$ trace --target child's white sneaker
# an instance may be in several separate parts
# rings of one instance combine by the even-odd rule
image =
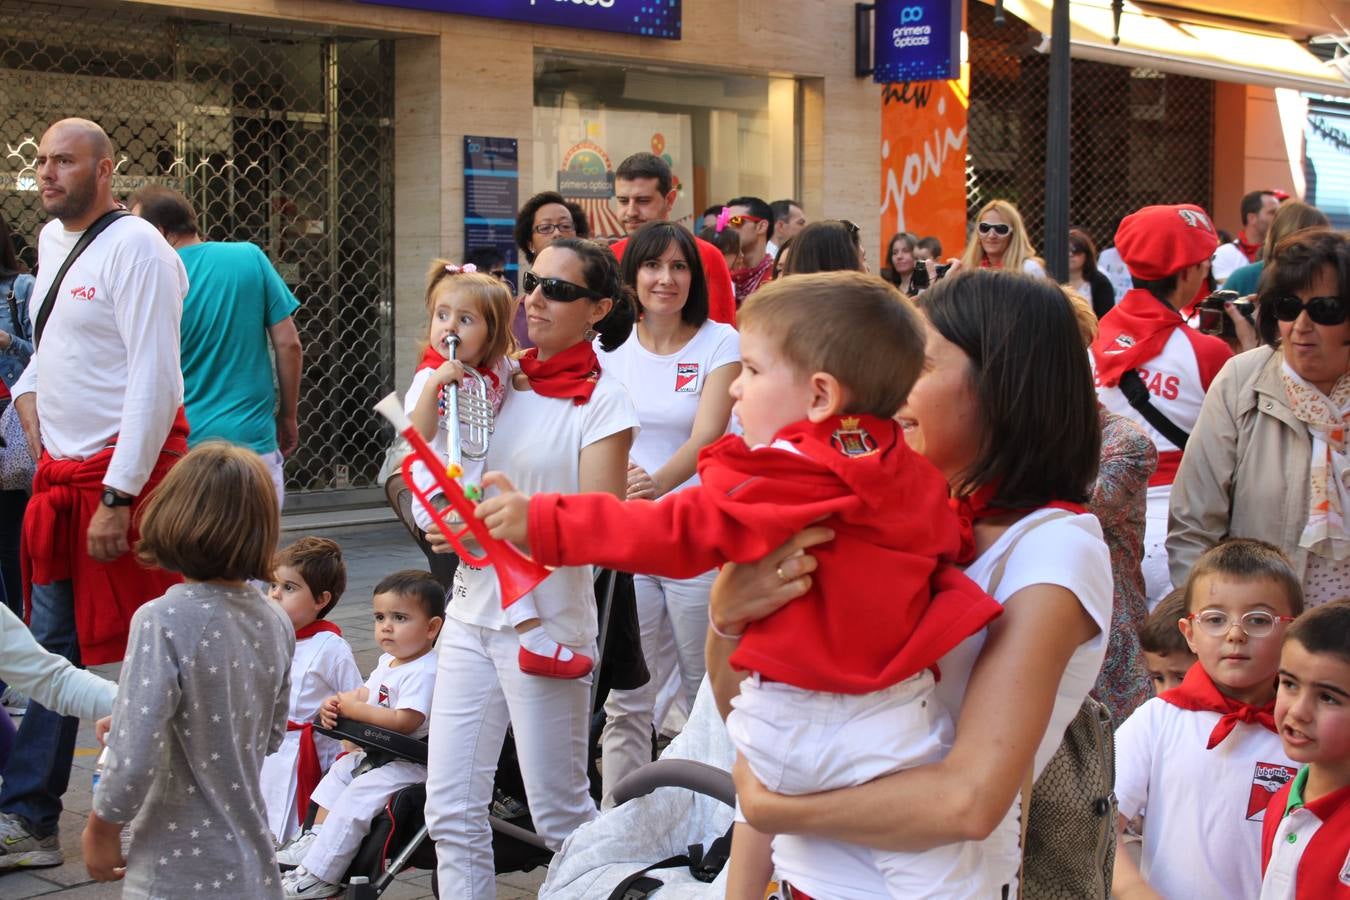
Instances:
[[[317,838],[317,829],[309,829],[304,831],[278,850],[276,854],[278,865],[285,868],[293,868],[301,865],[311,846]]]
[[[301,867],[286,873],[283,877],[281,883],[285,898],[299,900],[310,900],[310,898],[327,898],[336,896],[342,892],[342,887],[323,880]]]

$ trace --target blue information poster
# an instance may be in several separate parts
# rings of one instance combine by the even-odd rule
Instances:
[[[521,21],[530,23],[625,33],[636,35],[677,40],[681,37],[681,0],[361,0],[363,2],[433,11]]]
[[[963,9],[962,0],[876,0],[874,35],[874,65],[873,80],[878,83],[889,83],[948,80],[959,76],[960,62],[959,46]]]
[[[517,141],[513,138],[464,136],[465,253],[481,247],[497,248],[507,260],[507,271],[514,273],[517,268],[517,249],[514,242],[513,231],[518,205],[519,170]]]

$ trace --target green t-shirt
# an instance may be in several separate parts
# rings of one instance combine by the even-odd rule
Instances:
[[[1240,296],[1245,296],[1256,292],[1260,277],[1265,263],[1259,261],[1236,269],[1223,284],[1224,289],[1237,291]]]
[[[181,319],[181,356],[190,447],[208,439],[222,439],[262,454],[276,451],[274,368],[270,358],[268,328],[290,317],[300,305],[263,252],[252,243],[205,242],[178,249],[190,282]]]

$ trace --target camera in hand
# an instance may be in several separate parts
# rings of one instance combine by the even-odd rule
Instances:
[[[948,273],[951,268],[951,263],[946,264],[936,264],[934,268],[934,279],[941,279]]]
[[[1233,322],[1225,310],[1225,305],[1230,303],[1254,326],[1255,303],[1240,301],[1238,292],[1230,290],[1219,290],[1208,295],[1196,308],[1199,330],[1204,333],[1221,337],[1225,339],[1236,339],[1236,330]]]

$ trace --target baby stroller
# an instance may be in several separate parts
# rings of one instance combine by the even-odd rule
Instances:
[[[343,878],[345,900],[374,900],[385,892],[398,874],[408,868],[436,870],[435,846],[428,836],[423,813],[426,796],[425,785],[418,784],[398,790],[373,822],[371,828]],[[393,760],[403,760],[425,765],[427,761],[427,741],[346,719],[339,719],[331,730],[316,726],[316,730],[334,739],[349,741],[361,747],[367,754],[365,768],[373,768]],[[526,871],[548,863],[553,854],[533,831],[526,813],[510,819],[491,817],[497,872]],[[305,823],[306,829],[312,825],[316,808],[312,806]],[[433,891],[437,884],[433,873]]]
[[[373,900],[384,893],[399,873],[408,868],[436,870],[435,844],[430,840],[424,820],[425,786],[418,784],[399,790],[377,817],[342,880],[345,900]],[[554,854],[534,831],[527,806],[515,799],[525,797],[509,732],[498,767],[491,825],[496,873],[527,871],[548,864]],[[334,739],[353,742],[368,754],[363,767],[372,768],[397,759],[426,765],[428,746],[425,741],[363,723],[340,718],[332,729],[316,726],[316,730]],[[601,631],[599,646],[606,646],[612,609],[627,602],[631,610],[631,577],[605,570],[596,577],[596,593]],[[603,650],[597,660],[597,675],[592,687],[592,709],[604,702],[600,689],[614,680],[610,655]],[[311,807],[303,827],[311,827],[316,807]],[[593,792],[598,794],[598,772],[594,776]]]

